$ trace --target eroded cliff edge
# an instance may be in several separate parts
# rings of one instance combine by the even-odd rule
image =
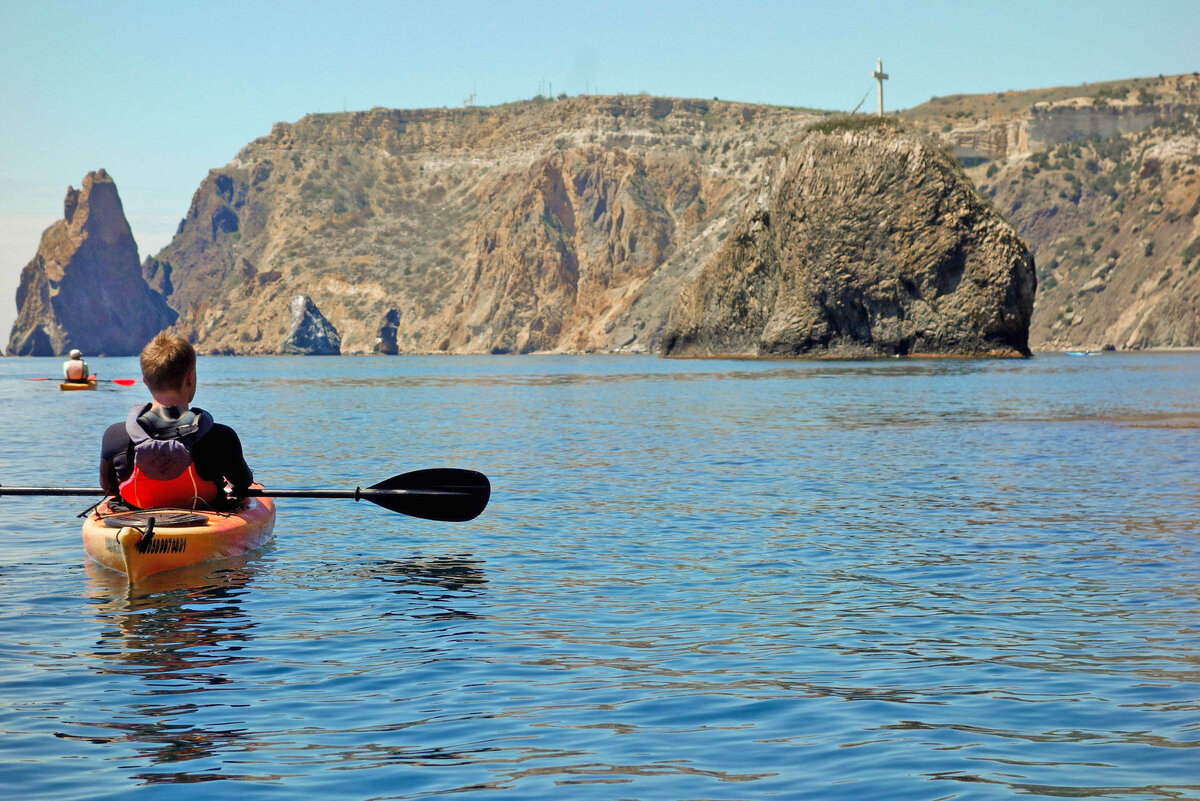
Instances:
[[[143,265],[147,279],[181,315],[176,328],[204,353],[275,354],[289,327],[291,298],[305,293],[341,336],[341,353],[485,353],[655,351],[680,279],[714,253],[781,148],[820,116],[810,111],[725,102],[637,96],[594,97],[526,102],[490,108],[367,111],[307,116],[247,145],[230,164],[209,174],[199,188],[173,242]]]
[[[1029,334],[1034,350],[1129,349],[1200,346],[1200,74],[1190,73],[1043,89],[935,98],[901,114],[951,147],[979,189],[1009,219],[1035,256],[1038,272],[1038,296]]]
[[[683,287],[671,309],[661,353],[676,356],[822,356],[951,355],[1028,356],[1028,335],[1036,284],[1033,258],[1010,224],[976,192],[956,163],[934,144],[887,121],[861,119],[818,124],[790,145],[775,165],[758,196],[714,258],[697,271]]]

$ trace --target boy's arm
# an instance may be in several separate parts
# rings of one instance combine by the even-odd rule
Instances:
[[[239,437],[233,429],[228,426],[217,423],[200,441],[197,446],[196,459],[198,472],[204,477],[212,480],[217,477],[222,478],[232,485],[234,495],[243,495],[253,482],[253,473],[245,461]]]
[[[120,482],[114,462],[116,456],[125,452],[130,442],[123,423],[111,425],[105,432],[102,442],[99,470],[100,474],[100,486],[107,493],[111,495],[117,494]]]

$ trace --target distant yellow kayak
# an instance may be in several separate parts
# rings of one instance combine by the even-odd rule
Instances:
[[[93,390],[97,389],[98,382],[94,379],[90,379],[85,382],[81,381],[61,381],[59,384],[59,389],[64,391],[83,390]]]

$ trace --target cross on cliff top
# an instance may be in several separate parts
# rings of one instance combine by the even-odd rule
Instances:
[[[878,59],[876,70],[872,73],[872,77],[876,79],[878,84],[878,115],[882,117],[884,113],[883,106],[883,81],[890,77],[882,70],[882,60]]]

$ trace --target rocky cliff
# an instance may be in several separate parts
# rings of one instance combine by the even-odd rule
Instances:
[[[970,167],[967,172],[1011,222],[1036,256],[1040,284],[1029,336],[1034,349],[1200,347],[1200,76],[1192,74],[1043,90],[934,99],[904,115],[942,138]]]
[[[8,355],[55,356],[79,347],[86,355],[136,355],[150,338],[177,319],[175,314],[143,278],[137,249],[114,182],[103,169],[87,174],[79,191],[68,187],[63,217],[44,232],[36,256],[22,271],[16,299],[18,312],[8,343]]]
[[[449,110],[388,110],[312,116],[275,128],[202,182],[172,244],[144,263],[145,277],[181,315],[176,328],[208,353],[275,353],[288,334],[291,298],[304,293],[340,335],[342,353],[654,351],[680,279],[714,252],[782,146],[820,115],[808,111],[724,102],[624,96],[539,100],[499,107]]]
[[[143,279],[170,304],[170,310],[134,284],[64,325],[67,315],[128,277],[128,257],[114,254],[120,270],[94,262],[94,279],[66,267],[70,222],[51,229],[19,295],[23,311],[10,345],[12,352],[63,350],[68,339],[88,350],[100,335],[127,335],[130,297],[140,320],[161,322],[178,313],[175,330],[189,337],[202,353],[277,353],[296,344],[291,300],[305,294],[304,317],[325,320],[342,353],[655,351],[661,346],[669,310],[681,290],[725,246],[738,218],[763,195],[765,176],[785,147],[823,114],[806,110],[710,101],[624,96],[541,99],[492,108],[392,110],[316,115],[276,126],[202,181],[171,245],[142,264]],[[934,99],[902,115],[938,138],[967,165],[966,173],[1014,225],[1037,259],[1040,283],[1028,340],[1032,348],[1200,346],[1200,137],[1197,132],[1200,80],[1193,74],[1052,89]],[[932,342],[902,333],[884,351]],[[72,299],[63,306],[62,283]]]
[[[719,253],[688,283],[673,306],[663,344],[664,355],[806,355],[859,356],[959,354],[1016,356],[1029,354],[1027,336],[1036,283],[1032,257],[1009,224],[977,194],[956,163],[938,147],[875,117],[819,124],[791,145],[770,173],[753,208],[736,227]]]

